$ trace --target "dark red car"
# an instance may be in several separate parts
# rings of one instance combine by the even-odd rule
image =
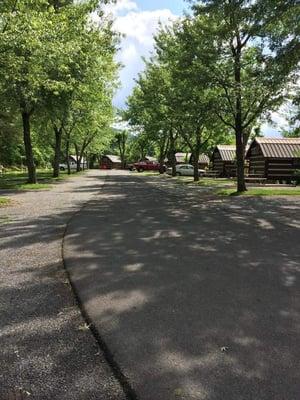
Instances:
[[[139,161],[141,162],[134,163],[133,166],[138,172],[149,171],[159,171],[161,170],[161,166],[160,163],[151,161]],[[163,166],[163,170],[165,171],[165,166]]]

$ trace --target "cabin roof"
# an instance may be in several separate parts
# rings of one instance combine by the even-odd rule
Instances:
[[[209,164],[209,160],[210,161],[208,156],[205,154],[200,154],[199,159],[199,163],[208,164]]]
[[[190,161],[192,154],[193,153],[189,153],[179,152],[175,154],[175,155],[177,163],[185,163]],[[199,159],[199,163],[208,164],[209,164],[209,157],[205,154],[200,154]]]
[[[77,161],[77,156],[75,155],[69,155],[69,157],[75,161],[76,163]],[[85,158],[83,156],[81,162],[82,163],[86,162]],[[79,157],[78,158],[79,160]]]
[[[216,148],[219,152],[222,160],[225,161],[234,161],[236,158],[236,146],[234,145],[218,145]]]
[[[300,158],[300,138],[255,138],[251,146],[252,148],[253,143],[257,143],[260,147],[265,158]]]
[[[175,154],[176,162],[179,163],[184,163],[189,161],[191,157],[191,153],[183,152],[178,152]]]
[[[105,157],[106,157],[113,163],[121,163],[121,158],[119,156],[113,155],[105,155]]]

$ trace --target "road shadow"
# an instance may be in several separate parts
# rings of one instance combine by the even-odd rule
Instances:
[[[299,289],[300,235],[299,204],[291,199],[248,198],[212,199],[202,198],[188,189],[178,192],[177,188],[161,189],[148,185],[140,177],[111,175],[107,180],[104,190],[70,223],[65,244],[66,263],[73,282],[86,310],[141,400],[193,399],[202,400],[295,400],[299,394],[299,321]]]

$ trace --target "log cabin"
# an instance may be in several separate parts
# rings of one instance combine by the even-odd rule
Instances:
[[[191,153],[185,153],[179,152],[175,154],[176,162],[178,164],[189,164],[193,165],[193,157]],[[210,163],[209,157],[205,154],[200,154],[199,159],[199,169],[207,169],[209,166],[209,161]]]
[[[219,145],[215,147],[211,159],[212,169],[217,175],[219,177],[236,177],[236,145]]]
[[[255,138],[251,144],[246,154],[246,157],[249,161],[249,176],[252,177],[264,178],[270,181],[284,181],[289,182],[295,175],[297,170],[300,170],[300,138]]]
[[[102,156],[100,164],[100,169],[121,169],[122,165],[121,159],[119,156],[113,155],[105,155],[103,156]]]

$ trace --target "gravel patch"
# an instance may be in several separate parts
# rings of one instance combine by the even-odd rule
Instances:
[[[67,223],[74,214],[100,190],[105,178],[105,172],[90,170],[87,174],[59,183],[51,191],[25,192],[13,192],[9,195],[13,203],[8,207],[0,208],[0,330],[1,349],[0,364],[0,400],[12,398],[27,398],[43,400],[83,399],[125,399],[123,392],[85,322],[77,306],[66,274],[63,267],[61,247],[63,234]]]

